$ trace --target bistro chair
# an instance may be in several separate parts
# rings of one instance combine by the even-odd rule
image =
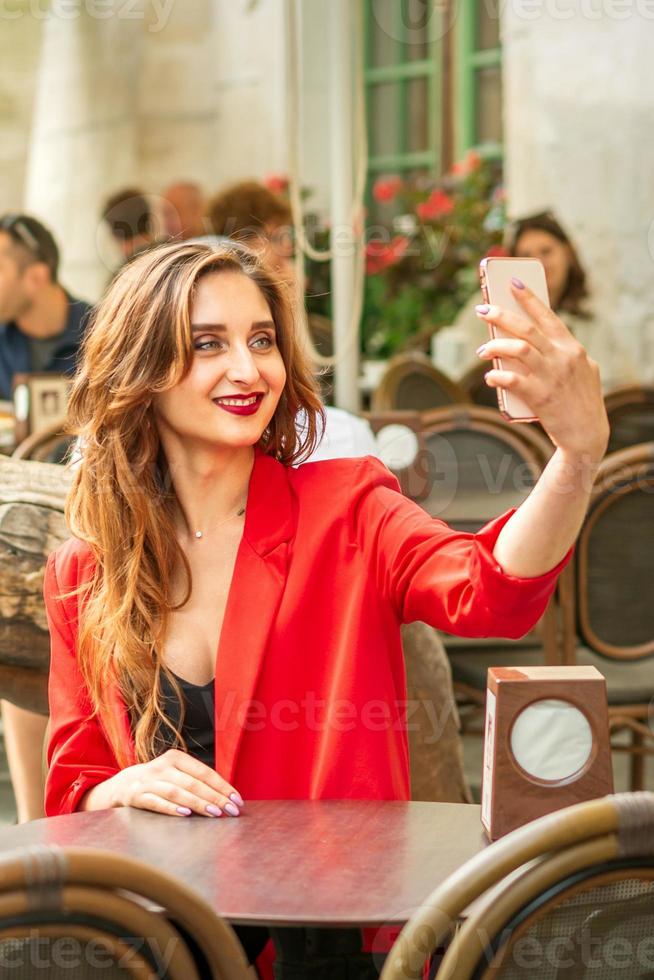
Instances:
[[[609,719],[614,751],[630,753],[631,759],[631,789],[640,789],[643,785],[645,755],[654,753],[651,706],[654,695],[654,604],[652,598],[652,584],[654,580],[654,441],[624,449],[605,458],[598,472],[589,509],[578,540],[572,586],[563,607],[564,655],[566,663],[593,664],[606,677],[609,706]],[[629,738],[627,746],[621,743],[620,736]]]
[[[427,355],[420,352],[405,352],[391,359],[388,367],[372,397],[372,411],[388,411],[397,410],[422,411],[448,405],[465,403],[466,397],[462,389],[446,375],[435,367]]]
[[[634,385],[616,388],[605,395],[605,405],[610,425],[610,433],[608,449],[609,454],[634,445],[654,440],[654,386],[644,386]]]
[[[45,980],[63,980],[71,975],[71,957],[76,956],[75,980],[102,977],[115,978],[127,975],[142,980],[160,977],[176,980],[246,980],[248,973],[247,959],[231,927],[217,916],[199,895],[169,875],[135,859],[95,849],[38,845],[9,852],[0,858],[0,978],[26,979],[37,975]],[[65,948],[65,963],[60,953]],[[38,971],[33,957],[38,956]]]
[[[535,484],[552,452],[552,445],[528,425],[508,424],[496,410],[468,405],[422,413],[423,437],[431,479],[429,495],[420,503],[428,512],[460,530],[473,532],[511,507],[519,506]],[[499,639],[472,639],[443,635],[451,665],[455,691],[460,708],[464,734],[483,734],[487,666],[500,666],[530,657],[541,663],[554,664],[561,662],[558,601],[554,596],[539,625],[521,640]]]
[[[368,422],[375,436],[379,457],[398,479],[403,494],[416,502],[421,502],[429,493],[428,470],[426,466],[422,419],[421,413],[413,411],[377,411],[362,413],[362,417]]]
[[[458,383],[465,393],[467,398],[472,404],[493,409],[497,412],[499,411],[496,390],[485,383],[485,375],[490,369],[488,362],[483,362],[472,367],[460,378]]]
[[[627,793],[594,800],[560,810],[521,827],[477,854],[435,890],[405,926],[385,961],[380,980],[403,980],[420,976],[423,963],[452,936],[455,925],[463,920],[446,951],[435,975],[438,980],[613,980],[617,977],[652,977],[651,936],[654,929],[654,793]],[[614,955],[620,955],[620,969]]]
[[[19,443],[12,453],[12,458],[45,462],[60,463],[64,462],[73,438],[65,433],[63,422],[60,420],[49,424],[29,435]]]

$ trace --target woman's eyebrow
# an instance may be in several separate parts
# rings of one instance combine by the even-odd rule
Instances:
[[[205,330],[213,330],[217,332],[225,332],[227,329],[226,325],[221,323],[200,323],[196,324],[192,324],[192,332],[194,333],[201,332]],[[275,325],[272,320],[254,321],[250,329],[251,332],[257,330],[266,328],[275,329]]]

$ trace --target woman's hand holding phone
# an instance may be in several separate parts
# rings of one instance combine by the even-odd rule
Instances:
[[[511,279],[511,292],[524,311],[524,317],[496,306],[481,305],[476,309],[480,317],[510,336],[490,340],[477,349],[478,356],[485,360],[501,358],[518,363],[519,371],[510,370],[505,366],[492,368],[485,376],[487,385],[514,393],[530,407],[555,445],[566,453],[593,464],[599,462],[605,453],[609,432],[598,367],[588,356],[584,348],[573,336],[560,318],[518,279]]]

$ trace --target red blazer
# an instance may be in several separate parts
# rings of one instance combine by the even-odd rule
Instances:
[[[504,574],[492,555],[493,544],[510,513],[493,521],[475,535],[454,531],[400,494],[396,479],[374,458],[329,460],[291,468],[258,453],[251,478],[243,538],[239,547],[216,660],[215,767],[246,798],[350,798],[409,799],[405,674],[399,624],[419,620],[457,635],[520,637],[541,617],[564,562],[543,576],[523,580]],[[91,576],[94,560],[87,544],[71,538],[48,558],[44,589],[52,643],[49,688],[51,717],[45,811],[50,815],[74,811],[82,794],[120,769],[99,718],[91,716],[88,694],[76,661],[78,598],[58,599]],[[123,731],[132,762],[136,761],[127,710],[116,686],[108,686],[106,704]]]

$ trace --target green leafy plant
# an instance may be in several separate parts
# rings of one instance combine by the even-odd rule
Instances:
[[[502,254],[501,242],[505,219],[504,197],[494,166],[472,152],[438,183],[422,177],[405,180],[397,176],[378,179],[372,189],[373,200],[387,211],[392,204],[395,216],[389,224],[369,224],[366,252],[367,268],[362,333],[362,352],[369,356],[386,357],[407,349],[428,349],[430,337],[439,327],[452,323],[461,308],[478,287],[477,263],[487,254]]]

